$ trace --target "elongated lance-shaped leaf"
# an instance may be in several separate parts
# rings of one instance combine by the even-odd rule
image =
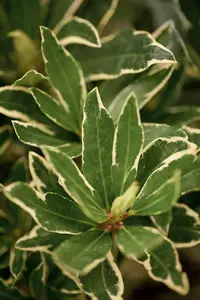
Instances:
[[[177,203],[174,207],[172,211],[172,221],[170,225],[169,233],[169,237],[175,244],[176,248],[192,247],[200,243],[200,218],[198,214],[193,210],[186,205],[185,204]]]
[[[50,232],[56,232],[62,234],[77,234],[90,228],[92,224],[85,216],[79,208],[76,203],[69,199],[58,195],[53,193],[47,193],[44,199],[33,189],[24,183],[17,182],[10,185],[4,188],[3,191],[7,198],[14,203],[19,206],[30,214],[33,218],[41,227]]]
[[[82,153],[83,171],[85,176],[88,181],[98,192],[101,197],[104,204],[108,209],[113,200],[114,196],[112,185],[111,173],[112,157],[112,148],[114,133],[114,127],[113,122],[107,111],[104,107],[102,103],[97,89],[96,88],[88,94],[84,107],[84,116],[82,130],[82,136],[83,146]]]
[[[108,300],[112,299],[114,300],[118,300],[122,299],[123,290],[124,290],[123,284],[123,280],[119,269],[114,261],[111,253],[109,253],[105,261],[97,266],[97,267],[90,272],[87,276],[79,278],[83,286],[82,287],[85,293],[90,296],[91,299]]]
[[[22,251],[15,248],[13,248],[12,250],[11,248],[10,255],[9,266],[11,274],[14,276],[15,280],[19,279],[20,277],[20,276],[25,268],[25,265],[27,254],[25,251]]]
[[[27,88],[18,86],[6,86],[0,88],[0,112],[4,115],[13,119],[19,119],[26,122],[33,122],[41,124],[39,125],[45,127],[44,124],[48,124],[52,123],[48,119],[40,110],[31,95]]]
[[[68,118],[68,113],[63,109],[63,105],[57,100],[51,96],[44,92],[36,88],[31,88],[33,89],[30,89],[35,100],[42,112],[55,123],[63,128],[67,130],[68,130],[72,129],[70,128],[71,124],[69,119]]]
[[[40,73],[35,70],[31,70],[26,73],[20,78],[15,81],[13,85],[16,86],[24,86],[31,87],[35,86],[40,83],[43,82],[48,82],[48,78],[44,76],[44,75]]]
[[[64,21],[62,24],[62,27],[58,33],[57,36],[63,46],[66,46],[73,43],[78,44],[83,44],[92,47],[101,47],[101,43],[100,38],[98,32],[94,26],[87,20],[78,17],[74,17]]]
[[[34,152],[29,152],[29,168],[32,178],[34,182],[34,185],[38,191],[42,193],[53,192],[61,195],[66,196],[66,192],[64,190],[58,182],[58,178],[54,172],[53,173],[52,167],[43,157]]]
[[[13,121],[13,125],[16,133],[18,137],[22,142],[31,146],[38,147],[46,146],[57,147],[62,153],[62,148],[64,153],[71,157],[75,157],[80,155],[80,149],[81,148],[77,147],[77,142],[73,143],[72,141],[71,143],[72,137],[68,132],[60,130],[54,130],[54,128],[42,128],[39,126],[32,123],[26,123],[18,121]]]
[[[171,137],[169,138],[159,138],[153,141],[144,148],[142,154],[140,158],[138,169],[137,180],[142,184],[144,183],[153,170],[154,170],[166,159],[170,156],[177,152],[184,150],[189,150],[193,148],[195,149],[196,145],[187,141],[185,138],[177,137]]]
[[[45,255],[41,254],[41,263],[34,269],[30,275],[30,280],[29,284],[31,293],[34,298],[37,299],[42,298],[40,299],[45,299],[46,297],[47,288],[46,284],[48,271],[48,267],[44,256]]]
[[[69,236],[71,235],[64,235],[55,233],[47,232],[47,231],[40,227],[40,225],[36,225],[30,232],[19,239],[17,241],[15,245],[15,249],[23,250],[22,253],[26,251],[35,252],[43,252],[48,253],[50,252],[58,246],[65,240],[71,237]]]
[[[126,228],[125,227],[120,230],[118,238],[118,246],[121,252],[126,256],[131,259],[133,259],[144,265],[148,272],[149,276],[155,280],[163,283],[175,291],[183,295],[187,294],[189,290],[189,286],[188,281],[186,274],[182,272],[182,268],[179,260],[177,251],[170,241],[161,235],[159,231],[154,228],[149,227],[135,226],[131,226]]]
[[[104,207],[103,202],[96,190],[90,185],[76,165],[68,156],[59,151],[55,149],[46,148],[43,151],[46,157],[49,162],[53,167],[53,169],[57,175],[60,183],[66,191],[78,204],[85,214],[92,220],[98,223],[104,222],[107,218],[107,216]]]
[[[136,197],[137,193],[139,189],[137,182],[134,182],[122,195],[116,198],[115,199],[112,204],[111,210],[111,214],[114,216],[116,216],[123,215],[128,209],[132,207],[133,204]]]
[[[115,194],[115,196],[121,195],[134,181],[136,176],[139,159],[143,145],[144,136],[142,127],[138,108],[137,103],[135,96],[132,93],[128,98],[122,110],[115,132],[112,155],[112,177]]]
[[[86,80],[98,80],[116,78],[124,74],[129,74],[142,72],[155,63],[174,63],[175,59],[172,53],[167,48],[156,42],[150,34],[144,31],[134,31],[131,29],[126,29],[116,34],[105,38],[101,48],[90,48],[85,51],[84,46],[80,46],[79,49],[74,49],[73,53],[76,59],[81,63]]]
[[[42,50],[47,72],[49,79],[53,86],[56,90],[58,94],[60,102],[63,108],[66,113],[66,118],[69,120],[71,129],[76,132],[80,132],[80,125],[82,117],[82,105],[85,95],[86,90],[81,68],[72,56],[59,44],[57,39],[51,31],[47,28],[41,27],[42,43]]]
[[[148,215],[159,214],[166,211],[171,207],[181,194],[180,187],[178,183],[180,178],[180,172],[181,172],[181,177],[190,170],[190,166],[195,159],[194,149],[177,152],[169,157],[156,169],[151,173],[137,197],[134,203],[133,208],[134,213],[140,215]],[[176,173],[177,169],[181,171]],[[167,196],[169,192],[170,197]],[[172,190],[172,186],[174,187]]]
[[[177,128],[169,125],[164,124],[152,123],[143,123],[144,135],[145,136],[144,141],[144,147],[145,147],[154,140],[160,138],[167,137],[165,138],[174,137],[182,137],[187,139],[188,138],[186,133],[181,128]]]
[[[52,253],[53,258],[57,266],[61,269],[63,273],[68,272],[76,274],[84,275],[88,273],[104,260],[105,260],[107,255],[111,249],[112,245],[112,240],[110,236],[107,232],[98,230],[92,230],[94,231],[89,231],[65,241],[56,249]]]
[[[134,80],[120,91],[113,99],[108,107],[108,110],[114,120],[117,120],[120,114],[122,108],[127,98],[132,91],[136,96],[138,106],[141,110],[162,88],[163,88],[171,76],[174,69],[174,65],[166,67],[164,64],[162,67],[156,65],[147,73],[141,75],[138,79]]]
[[[157,215],[151,216],[151,219],[153,223],[164,235],[168,236],[168,233],[170,225],[172,221],[172,211],[170,211],[172,210],[168,211],[164,213]]]
[[[0,127],[0,155],[2,155],[10,145],[12,141],[12,127],[8,125],[5,125]]]

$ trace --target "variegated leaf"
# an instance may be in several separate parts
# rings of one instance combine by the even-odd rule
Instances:
[[[174,69],[174,65],[168,66],[163,65],[158,67],[154,66],[149,72],[142,75],[137,79],[132,81],[132,82],[122,89],[120,91],[113,99],[108,107],[108,110],[114,120],[117,120],[119,116],[126,99],[132,91],[136,96],[138,106],[141,110],[162,88],[163,88],[171,76]]]
[[[112,240],[108,233],[104,231],[94,230],[83,233],[76,237],[75,236],[63,242],[59,247],[54,250],[52,254],[54,261],[59,268],[67,275],[70,273],[76,274],[85,275],[95,268],[99,264],[106,259],[106,257],[111,249],[112,245]]]
[[[114,127],[113,122],[107,111],[104,107],[102,103],[97,89],[93,89],[88,95],[84,107],[84,116],[82,130],[83,151],[82,152],[83,172],[85,177],[92,186],[99,194],[103,202],[105,207],[108,209],[113,200],[114,196],[112,185],[111,173],[112,157],[112,149],[114,133]]]
[[[32,178],[34,182],[34,185],[38,191],[42,193],[53,192],[65,196],[63,195],[67,195],[61,186],[58,181],[58,177],[55,174],[52,169],[52,166],[41,156],[34,152],[29,152],[29,167]]]
[[[194,210],[190,209],[187,205],[179,203],[177,204],[176,204],[172,211],[172,217],[173,217],[172,221],[170,225],[169,234],[169,238],[174,242],[176,247],[179,248],[192,247],[200,243],[200,219],[199,214],[197,214]]]
[[[189,285],[188,280],[186,274],[182,272],[182,268],[178,256],[178,254],[172,243],[167,239],[161,235],[159,231],[154,228],[149,227],[135,226],[131,226],[126,228],[125,227],[120,230],[118,240],[118,245],[121,252],[127,257],[135,260],[144,265],[147,270],[150,277],[157,281],[161,282],[165,284],[170,288],[179,293],[183,295],[187,294],[189,290]]]
[[[168,234],[169,228],[172,221],[172,211],[170,211],[172,210],[168,211],[164,213],[157,215],[151,216],[151,219],[154,224],[163,234],[167,236]]]
[[[0,296],[4,298],[1,299],[16,300],[31,300],[31,298],[23,297],[16,289],[12,289],[7,286],[5,281],[1,279],[0,280]]]
[[[4,188],[3,191],[7,198],[12,202],[19,206],[30,214],[33,218],[41,227],[50,232],[56,232],[62,234],[77,234],[88,229],[92,226],[92,223],[84,216],[82,212],[74,202],[68,198],[63,197],[53,193],[47,193],[44,199],[41,195],[24,183],[17,182],[10,185]]]
[[[162,122],[163,122],[170,125],[177,126],[175,125],[180,126],[180,124],[185,125],[189,125],[199,120],[200,118],[200,108],[197,106],[193,106],[190,105],[186,106],[173,106],[166,109],[164,114],[161,117]]]
[[[50,252],[62,243],[62,242],[70,237],[70,235],[57,234],[48,232],[46,231],[38,225],[36,225],[30,232],[19,239],[17,241],[15,245],[16,249],[23,250],[22,253],[26,251],[35,252],[43,252],[48,253]]]
[[[32,295],[35,299],[44,299],[46,298],[47,288],[46,283],[47,281],[48,267],[44,257],[42,253],[41,256],[41,263],[34,269],[30,275],[30,282],[29,280],[30,291]]]
[[[43,82],[47,82],[48,80],[48,78],[44,76],[44,75],[40,73],[35,70],[31,70],[26,73],[20,78],[15,81],[13,85],[16,86],[24,86],[31,87],[35,86],[40,83]]]
[[[172,53],[165,47],[157,43],[149,33],[142,31],[134,31],[131,29],[126,29],[117,34],[115,34],[104,39],[101,48],[90,48],[85,51],[84,46],[80,46],[78,49],[74,49],[73,53],[76,59],[80,62],[87,80],[98,80],[116,78],[124,74],[129,74],[142,72],[155,63],[174,63],[175,59]]]
[[[27,254],[25,251],[23,251],[13,248],[12,250],[11,248],[10,255],[9,266],[11,274],[14,276],[15,280],[18,280],[20,277],[25,268],[25,265]]]
[[[68,51],[66,51],[59,43],[57,39],[51,31],[47,28],[41,26],[42,44],[42,51],[46,68],[47,73],[50,81],[53,86],[56,90],[60,103],[65,111],[66,117],[69,121],[71,130],[80,133],[80,127],[82,116],[82,105],[85,95],[86,90],[84,81],[82,71],[78,64]]]
[[[86,276],[85,277],[81,277],[80,280],[83,286],[83,289],[86,294],[90,296],[90,298],[96,300],[96,299],[103,300],[122,300],[122,296],[124,288],[123,287],[123,280],[120,272],[115,262],[114,261],[111,253],[109,253],[106,260],[102,263],[100,264],[94,269]]]
[[[112,160],[112,177],[115,194],[116,197],[122,194],[134,181],[136,176],[139,159],[143,145],[144,136],[138,108],[137,103],[135,96],[132,93],[128,98],[122,110],[116,127],[113,145]]]
[[[144,143],[144,147],[145,147],[154,140],[160,138],[164,138],[164,137],[168,138],[173,137],[182,137],[187,139],[187,134],[180,128],[178,128],[164,124],[150,123],[143,123],[144,134],[145,136]]]
[[[57,34],[57,36],[63,46],[66,46],[73,43],[78,44],[83,44],[87,46],[94,47],[101,47],[101,43],[99,35],[95,27],[88,21],[84,19],[78,17],[75,17],[67,19],[62,23],[62,26]]]
[[[198,147],[199,149],[200,147],[200,129],[198,128],[194,128],[186,126],[183,126],[183,130],[187,133],[189,141],[191,141],[191,142],[196,144]]]
[[[10,145],[12,141],[12,127],[8,125],[5,125],[0,127],[0,155],[2,155],[7,149]]]

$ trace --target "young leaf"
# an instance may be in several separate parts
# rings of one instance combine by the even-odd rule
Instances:
[[[99,264],[106,259],[106,257],[112,246],[112,242],[111,238],[108,233],[97,230],[94,230],[83,233],[77,237],[73,237],[68,240],[64,241],[58,248],[53,251],[52,255],[54,260],[56,264],[63,272],[63,273],[68,272],[76,274],[85,275],[93,269]]]
[[[11,274],[14,276],[15,280],[19,279],[19,278],[23,271],[25,267],[25,265],[27,254],[25,251],[23,251],[13,248],[15,249],[11,249],[10,253],[10,257],[9,264]]]
[[[144,141],[144,147],[145,147],[154,140],[158,138],[162,138],[164,137],[168,138],[173,137],[182,137],[187,139],[187,135],[184,131],[184,130],[174,127],[165,124],[147,123],[143,123],[144,135],[145,136]]]
[[[154,170],[166,159],[177,152],[185,150],[196,149],[196,145],[187,141],[186,139],[179,137],[171,137],[169,138],[159,138],[151,142],[148,146],[144,148],[141,156],[138,169],[137,180],[141,183],[139,184],[144,183],[153,170]]]
[[[153,173],[149,180],[144,187],[136,199],[132,207],[133,214],[145,216],[146,215],[154,215],[164,212],[168,211],[172,206],[178,199],[180,195],[180,173],[177,169],[173,175],[164,182],[160,183],[160,187],[159,187],[151,192],[148,191],[148,183],[150,188],[156,180],[156,179],[163,175],[158,172],[155,176],[153,179],[155,173]],[[142,191],[146,189],[146,191]]]
[[[51,233],[46,231],[38,225],[36,225],[30,232],[19,239],[17,241],[15,245],[16,249],[23,250],[22,253],[26,253],[23,251],[38,252],[36,251],[48,253],[52,251],[54,249],[62,243],[60,242],[62,242],[70,237],[70,235],[66,235]]]
[[[16,86],[24,86],[31,87],[35,86],[40,83],[43,82],[47,82],[48,80],[48,78],[43,75],[44,74],[39,73],[35,70],[31,70],[26,73],[20,78],[15,81],[13,85]]]
[[[143,141],[144,137],[138,108],[136,99],[132,93],[128,98],[122,110],[115,132],[114,140],[113,144],[112,161],[112,177],[115,194],[116,197],[124,193],[135,179],[136,176],[139,159],[143,145]]]
[[[30,214],[33,218],[41,227],[50,232],[56,232],[62,234],[78,234],[81,232],[90,228],[92,224],[83,214],[76,204],[71,200],[58,195],[59,194],[49,193],[45,194],[45,199],[41,199],[39,194],[38,194],[26,184],[17,182],[10,185],[4,188],[3,191],[7,198],[12,202],[19,206]]]
[[[177,204],[176,204],[172,211],[172,220],[169,231],[169,237],[175,244],[176,248],[192,247],[200,243],[200,220],[199,216],[194,210],[190,209],[187,205],[179,203]]]
[[[112,158],[112,149],[114,133],[114,126],[112,120],[107,111],[104,107],[102,103],[97,89],[93,89],[88,95],[84,107],[84,116],[82,130],[82,137],[83,143],[82,158],[83,170],[85,177],[88,181],[98,192],[106,208],[110,208],[109,207],[114,197],[112,186],[111,172]]]
[[[66,114],[66,119],[69,119],[71,129],[76,132],[80,132],[80,125],[82,117],[81,110],[82,105],[85,95],[86,90],[81,68],[71,55],[58,43],[57,39],[49,29],[41,26],[42,44],[42,50],[47,72],[49,79],[53,86],[59,94],[59,99],[62,106]]]
[[[8,125],[5,125],[0,127],[0,155],[2,155],[7,149],[10,145],[12,141],[12,127]]]
[[[166,67],[165,65],[157,67],[156,65],[147,73],[145,73],[135,80],[132,80],[132,82],[122,89],[120,91],[113,99],[108,107],[108,110],[114,120],[117,120],[120,114],[122,108],[127,98],[132,91],[135,95],[137,100],[138,106],[141,109],[161,90],[167,82],[171,75],[174,69],[174,65]]]
[[[77,148],[77,143],[75,142],[76,143],[71,142],[72,138],[69,133],[65,131],[65,135],[62,130],[58,130],[53,128],[44,128],[39,126],[38,124],[36,125],[32,123],[26,123],[18,121],[13,121],[13,125],[16,133],[18,137],[22,142],[31,146],[38,147],[46,146],[57,147],[62,153],[62,146],[64,147],[64,151],[68,156],[73,157],[79,156],[80,152],[80,148]]]
[[[92,220],[98,223],[104,222],[107,218],[106,211],[105,213],[103,202],[99,195],[88,182],[83,175],[74,162],[66,155],[59,151],[55,149],[46,149],[43,151],[47,159],[52,165],[55,172],[59,179],[60,183],[66,191],[78,204],[81,208],[84,213]]]
[[[151,219],[154,224],[163,234],[167,236],[168,234],[170,225],[172,221],[172,211],[170,211],[172,210],[168,211],[164,213],[157,215],[151,216]]]
[[[74,17],[66,20],[62,23],[62,27],[57,34],[57,36],[63,46],[66,46],[73,43],[78,44],[83,44],[92,47],[101,47],[101,43],[99,35],[95,27],[88,21],[84,19],[78,17]]]
[[[182,268],[178,257],[178,253],[169,240],[162,236],[159,231],[154,228],[148,227],[135,226],[131,226],[126,228],[125,227],[120,230],[118,238],[118,245],[121,252],[126,256],[131,259],[137,260],[140,263],[144,265],[148,272],[149,276],[155,280],[163,283],[173,290],[183,295],[187,294],[189,289],[189,285],[188,280],[185,273],[182,273]]]
[[[64,196],[66,194],[65,192],[58,182],[58,178],[55,174],[52,169],[52,166],[41,156],[34,152],[29,152],[29,167],[32,178],[34,182],[34,185],[38,191],[42,193],[53,192]]]
[[[66,130],[70,130],[71,128],[71,123],[69,119],[68,121],[68,116],[67,112],[63,111],[63,105],[57,100],[46,93],[36,88],[30,88],[31,92],[33,96],[41,111],[56,124],[60,126]]]
[[[87,80],[99,80],[116,78],[124,74],[129,74],[142,72],[155,63],[174,63],[175,59],[172,53],[165,47],[157,43],[149,33],[142,31],[134,31],[131,29],[126,29],[117,34],[105,38],[101,48],[88,48],[86,52],[83,45],[78,48],[80,49],[74,49],[73,53],[76,59],[80,62]]]
[[[114,261],[111,253],[109,253],[106,260],[102,263],[100,264],[94,269],[86,276],[80,278],[83,287],[82,287],[85,293],[90,296],[91,299],[101,299],[108,300],[106,299],[120,300],[123,293],[124,288],[123,285],[123,280],[120,272],[115,262]]]
[[[113,216],[117,216],[122,215],[132,206],[136,197],[139,188],[136,182],[134,182],[122,195],[118,197],[113,201],[111,209],[111,213]]]

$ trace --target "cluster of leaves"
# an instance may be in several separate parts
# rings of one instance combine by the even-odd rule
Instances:
[[[9,299],[80,299],[122,299],[124,290],[120,266],[124,257],[136,261],[145,267],[150,277],[183,295],[189,292],[188,276],[183,272],[177,249],[191,247],[200,243],[200,221],[197,207],[190,207],[181,201],[181,196],[200,189],[200,159],[198,155],[200,144],[200,130],[189,126],[199,119],[199,110],[197,106],[174,105],[186,79],[193,77],[199,79],[199,69],[183,39],[177,31],[173,22],[169,20],[152,34],[127,28],[101,39],[100,35],[120,1],[102,1],[102,7],[93,21],[95,2],[85,3],[79,0],[67,1],[48,1],[44,3],[23,0],[22,4],[30,26],[21,18],[11,18],[21,7],[15,6],[14,1],[2,2],[4,29],[5,34],[12,30],[13,43],[10,52],[15,51],[15,59],[6,52],[3,57],[11,68],[0,73],[4,82],[13,83],[0,88],[0,113],[13,120],[11,125],[4,124],[0,129],[0,154],[2,158],[9,148],[15,132],[21,142],[34,148],[29,152],[28,160],[20,158],[11,170],[10,174],[1,186],[0,230],[1,234],[0,265],[1,269],[0,294]],[[41,53],[38,32],[40,23],[49,27],[41,26]],[[27,59],[17,59],[25,50]],[[81,5],[77,18],[73,16]],[[17,62],[17,68],[12,69]]]

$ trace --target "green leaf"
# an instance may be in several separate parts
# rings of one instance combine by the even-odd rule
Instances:
[[[68,52],[59,44],[57,39],[49,29],[41,26],[42,44],[42,51],[46,68],[47,73],[50,81],[52,85],[56,90],[59,96],[59,100],[66,114],[66,118],[69,122],[71,130],[76,132],[80,132],[80,127],[82,116],[82,105],[85,95],[86,90],[84,81],[82,71],[78,64],[69,52]]]
[[[169,108],[165,110],[165,115],[164,113],[161,117],[162,122],[163,122],[170,125],[177,126],[175,125],[180,126],[180,124],[185,125],[189,125],[199,120],[200,118],[200,108],[196,106],[190,106],[174,106]]]
[[[1,278],[0,280],[0,295],[1,295],[3,300],[31,300],[31,298],[24,297],[19,293],[15,290],[17,289],[10,289],[10,288],[6,286],[6,282],[4,282]]]
[[[41,156],[34,152],[29,152],[29,167],[30,171],[34,184],[34,185],[38,191],[42,193],[53,192],[65,196],[63,195],[67,195],[61,186],[58,181],[58,177],[55,174],[52,169],[52,166]]]
[[[50,232],[56,232],[62,234],[77,234],[83,231],[88,229],[92,224],[83,214],[76,204],[76,203],[69,199],[53,193],[48,193],[43,197],[33,189],[24,183],[17,182],[10,185],[4,188],[3,191],[6,196],[12,202],[19,206],[30,214],[33,218],[41,227]]]
[[[188,165],[184,171],[183,175],[182,173],[181,184],[181,194],[183,195],[190,192],[195,191],[199,191],[200,189],[200,184],[199,180],[200,172],[200,158],[195,157]]]
[[[66,46],[73,43],[78,44],[83,44],[92,47],[101,47],[101,43],[100,38],[98,32],[94,26],[88,21],[84,19],[78,17],[74,17],[63,21],[62,26],[57,34],[57,36],[63,46]]]
[[[138,106],[141,110],[162,88],[163,88],[171,76],[174,69],[174,65],[166,67],[165,65],[157,67],[156,65],[147,73],[142,74],[138,79],[134,80],[120,91],[113,99],[108,107],[108,110],[114,120],[117,120],[119,116],[123,106],[127,98],[132,91],[135,95],[137,100]]]
[[[154,224],[163,234],[167,236],[168,234],[170,225],[172,221],[172,211],[170,211],[172,210],[168,211],[164,213],[157,215],[151,216],[151,219]]]
[[[116,197],[124,193],[127,189],[133,182],[136,176],[139,159],[143,145],[144,136],[138,108],[137,103],[135,96],[132,93],[128,98],[122,110],[115,132],[114,140],[113,144],[112,161],[112,177],[115,194]]]
[[[48,28],[49,26],[52,30],[54,27],[54,31],[58,30],[62,24],[63,21],[68,18],[73,16],[74,14],[78,9],[81,4],[82,4],[83,0],[57,0],[55,1],[51,1],[51,4],[49,9]]]
[[[102,103],[97,89],[96,88],[88,94],[84,107],[84,114],[82,134],[83,146],[82,158],[83,166],[83,170],[85,177],[92,186],[99,194],[106,208],[109,208],[109,206],[112,202],[114,197],[112,186],[111,172],[112,158],[112,149],[114,134],[114,126],[112,120],[107,111],[104,107]]]
[[[24,270],[25,266],[26,258],[27,257],[26,252],[13,248],[10,252],[10,258],[9,265],[11,274],[14,276],[15,280],[17,280],[19,279],[21,275]]]
[[[7,149],[10,145],[12,141],[12,127],[8,125],[5,125],[0,127],[0,155],[2,155]]]
[[[5,86],[0,88],[0,113],[1,113],[6,116],[15,119],[19,119],[26,122],[33,122],[40,123],[40,126],[45,126],[42,124],[46,123],[49,124],[50,122],[46,117],[40,110],[29,92],[25,87],[15,86]]]
[[[187,205],[179,203],[177,204],[176,204],[172,211],[172,217],[173,217],[172,221],[170,225],[169,234],[169,238],[174,242],[176,247],[179,248],[192,247],[200,243],[200,220],[199,216],[194,210],[190,209]]]
[[[36,88],[30,88],[31,92],[33,96],[41,111],[56,124],[60,126],[66,130],[70,130],[71,128],[71,124],[69,119],[68,121],[68,114],[64,109],[62,103],[61,103],[57,100],[46,93]]]
[[[87,216],[92,220],[98,223],[104,222],[108,217],[105,212],[102,199],[99,195],[88,182],[83,175],[76,165],[68,156],[61,152],[55,149],[47,149],[47,148],[43,151],[46,157],[46,158],[52,165],[55,172],[59,179],[60,183],[66,191],[80,207]]]
[[[126,256],[131,259],[137,260],[140,263],[144,265],[148,272],[149,276],[155,280],[163,283],[173,290],[183,295],[187,294],[189,289],[189,285],[188,280],[185,273],[182,273],[182,269],[181,265],[179,261],[178,254],[171,242],[160,234],[159,231],[154,228],[148,227],[135,226],[131,226],[126,228],[125,227],[120,230],[118,238],[118,245],[121,252]]]
[[[141,156],[138,169],[137,180],[141,183],[139,184],[143,184],[151,173],[154,170],[166,159],[177,152],[185,150],[189,150],[194,149],[195,152],[195,144],[188,142],[185,138],[179,137],[171,137],[169,138],[159,138],[155,140],[154,140],[144,148]]]
[[[120,272],[110,253],[107,258],[104,262],[100,264],[94,269],[86,276],[80,278],[83,287],[82,287],[85,293],[91,297],[91,299],[108,300],[112,299],[115,300],[120,300],[123,293],[124,288],[123,285],[123,280]]]
[[[136,182],[134,182],[122,195],[116,198],[115,199],[112,204],[111,210],[111,214],[114,216],[116,216],[123,215],[133,204],[137,194],[139,188]]]
[[[180,176],[180,172],[182,177],[188,172],[188,170],[195,159],[194,149],[191,149],[178,152],[172,155],[165,160],[163,162],[158,168],[154,170],[148,178],[141,190],[135,201],[133,206],[133,210],[135,214],[144,215],[159,214],[166,211],[170,209],[170,207],[178,198],[183,188],[183,181],[181,180],[181,191],[179,180],[182,179]],[[178,173],[177,170],[180,170]]]
[[[87,274],[99,264],[106,259],[107,255],[111,249],[112,245],[112,240],[108,233],[97,230],[87,232],[83,233],[76,237],[73,237],[68,240],[64,241],[52,254],[54,260],[56,264],[66,275],[70,272],[71,273],[83,275]]]
[[[15,81],[13,85],[16,86],[26,86],[31,87],[35,86],[40,83],[43,82],[47,82],[48,80],[48,78],[43,75],[44,74],[39,73],[35,70],[31,70],[26,73],[20,78]]]
[[[132,207],[133,214],[145,216],[146,215],[154,215],[164,212],[168,211],[178,199],[180,195],[180,173],[177,169],[172,176],[167,178],[166,182],[161,181],[159,187],[155,187],[154,182],[159,179],[162,174],[158,171],[152,174],[145,184],[142,190],[141,190]],[[153,185],[153,190],[152,188]]]
[[[80,152],[80,148],[77,148],[77,143],[75,142],[76,143],[71,142],[72,138],[70,135],[70,133],[65,131],[65,135],[62,130],[57,131],[57,129],[52,128],[42,127],[33,123],[26,123],[17,121],[13,121],[13,125],[18,138],[24,143],[30,145],[30,146],[39,147],[47,146],[56,147],[59,149],[59,146],[61,146],[61,150],[59,151],[62,151],[62,145],[64,148],[64,152],[70,156],[70,157],[74,157],[79,156]]]
[[[27,3],[27,0],[20,0],[17,4],[15,0],[10,0],[8,4],[8,16],[11,27],[11,30],[18,29],[20,29],[30,36],[31,38],[35,39],[37,38],[40,22],[40,1],[38,0],[29,0]]]
[[[134,31],[131,29],[125,29],[119,33],[109,37],[104,40],[101,48],[88,48],[86,52],[84,46],[79,46],[79,49],[74,49],[73,53],[76,59],[80,62],[87,80],[98,80],[116,78],[124,74],[129,74],[142,72],[155,63],[174,63],[175,59],[172,53],[168,49],[157,43],[149,33],[142,31]]]
[[[182,129],[171,126],[165,124],[147,123],[143,123],[144,134],[145,136],[144,147],[145,147],[154,140],[158,138],[160,138],[167,137],[165,138],[174,137],[182,137],[187,139],[187,135]]]
[[[62,242],[70,237],[70,235],[57,234],[48,232],[46,231],[38,225],[36,225],[30,232],[19,239],[17,241],[15,245],[16,249],[22,250],[24,250],[20,252],[26,251],[35,252],[43,252],[48,253],[52,251],[54,249],[62,243],[60,242]]]

